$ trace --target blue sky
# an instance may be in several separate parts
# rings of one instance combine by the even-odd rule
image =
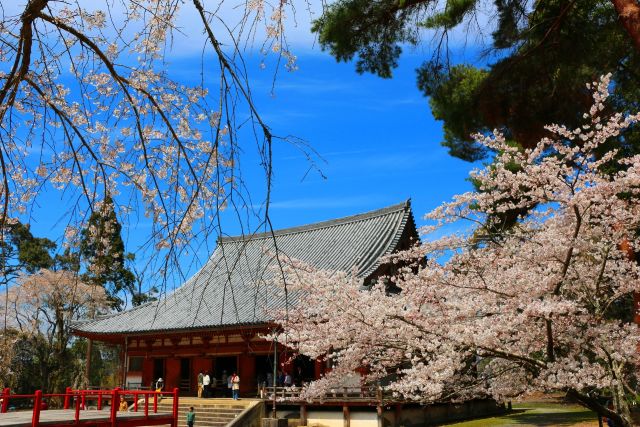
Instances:
[[[441,124],[433,119],[427,101],[417,89],[415,70],[429,54],[418,49],[405,52],[393,78],[385,80],[371,75],[357,75],[352,63],[338,63],[327,53],[320,50],[304,25],[294,30],[293,51],[298,57],[298,70],[294,72],[280,70],[272,93],[273,70],[271,61],[264,70],[260,68],[261,56],[249,54],[246,58],[250,82],[258,109],[275,135],[291,135],[303,140],[320,155],[317,164],[323,174],[309,169],[311,165],[295,147],[279,140],[274,147],[274,174],[271,213],[274,228],[284,228],[354,214],[387,206],[411,198],[418,225],[423,224],[422,215],[456,194],[469,190],[471,185],[464,179],[475,165],[450,157],[440,143],[442,136]],[[183,39],[176,39],[173,53],[167,58],[170,75],[186,84],[198,82],[200,65],[200,47]],[[61,228],[58,221],[64,214],[64,198],[56,192],[44,196],[34,214],[32,226],[35,235],[59,238]],[[264,190],[264,177],[252,147],[253,141],[246,141],[247,146],[242,166],[247,184],[259,202]],[[135,252],[147,237],[150,227],[143,218],[126,226],[125,237],[128,251]],[[208,236],[194,253],[195,262],[185,262],[185,275],[193,274],[215,246],[216,236]],[[224,234],[237,234],[240,230],[233,213],[223,214]]]

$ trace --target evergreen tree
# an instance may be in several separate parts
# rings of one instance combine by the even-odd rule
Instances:
[[[90,216],[87,226],[81,231],[80,254],[88,265],[85,280],[91,283],[98,284],[105,288],[112,308],[122,311],[125,302],[121,297],[122,293],[130,295],[134,305],[139,304],[141,299],[137,297],[138,293],[136,289],[135,276],[126,265],[127,259],[132,260],[133,255],[125,253],[124,243],[121,236],[122,227],[117,218],[113,199],[108,195],[104,200]]]
[[[30,225],[19,222],[15,222],[7,226],[5,230],[5,238],[0,241],[0,268],[2,268],[1,279],[4,285],[8,285],[17,278],[20,273],[33,273],[44,268],[52,268],[54,264],[54,259],[51,254],[56,248],[56,244],[52,241],[46,238],[34,237],[30,230]]]
[[[434,118],[444,121],[444,146],[448,147],[451,155],[472,161],[487,157],[487,150],[472,139],[471,133],[500,130],[510,139],[525,147],[532,147],[546,132],[542,126],[548,123],[561,123],[572,127],[581,121],[583,108],[590,103],[589,92],[583,83],[607,72],[613,72],[611,108],[617,111],[637,111],[640,97],[640,55],[633,23],[640,24],[640,16],[631,9],[625,15],[619,12],[627,1],[590,0],[576,1],[553,0],[533,3],[522,0],[493,0],[492,19],[485,24],[476,24],[487,20],[476,19],[476,10],[485,5],[477,0],[447,0],[443,9],[438,10],[431,0],[339,0],[329,6],[313,26],[322,47],[329,50],[338,61],[356,60],[356,69],[359,73],[370,72],[385,78],[390,78],[404,47],[419,44],[421,33],[425,28],[437,31],[443,36],[418,70],[418,87],[429,100]],[[457,27],[470,32],[478,25],[478,31],[491,36],[488,65],[480,67],[464,64],[451,65],[448,60],[450,54],[445,35]],[[621,155],[628,155],[640,151],[638,135],[628,132],[620,137],[623,141]]]

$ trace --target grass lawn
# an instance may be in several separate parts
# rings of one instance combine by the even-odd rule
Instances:
[[[592,427],[598,427],[597,417],[594,412],[577,405],[556,403],[554,402],[524,402],[514,404],[512,413],[502,416],[476,420],[452,424],[448,424],[449,427],[482,427],[487,426],[504,427],[509,426],[526,427],[549,426]]]

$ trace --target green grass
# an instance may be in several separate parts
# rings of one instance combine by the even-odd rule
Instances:
[[[521,403],[514,405],[514,411],[509,414],[497,417],[487,418],[452,424],[447,425],[451,427],[502,427],[511,426],[524,427],[553,426],[571,426],[578,423],[593,422],[597,427],[597,417],[595,413],[580,406],[560,404],[544,402],[545,403]]]

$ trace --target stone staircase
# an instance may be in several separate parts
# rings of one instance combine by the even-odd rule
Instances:
[[[186,420],[186,415],[192,405],[196,414],[195,427],[223,427],[236,418],[239,414],[252,405],[254,401],[250,399],[233,401],[232,399],[203,399],[184,397],[186,398],[179,398],[179,416],[178,427],[187,427]],[[158,403],[158,412],[172,412],[173,404],[173,399],[164,399]]]

